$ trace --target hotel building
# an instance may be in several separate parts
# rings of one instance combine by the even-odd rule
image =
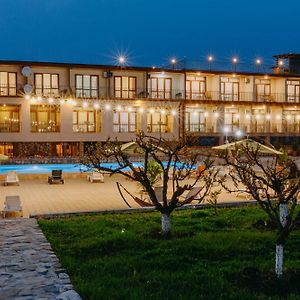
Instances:
[[[300,135],[300,55],[276,55],[276,64],[272,73],[267,74],[247,72],[233,72],[179,69],[173,68],[167,69],[94,65],[8,61],[0,61],[0,153],[14,157],[42,156],[59,157],[76,156],[83,152],[87,142],[106,141],[108,137],[124,142],[134,139],[137,132],[142,131],[150,135],[167,139],[187,140],[191,145],[206,146],[217,145],[234,136],[237,131],[242,131],[245,136],[256,136],[274,143],[289,144],[298,143]]]

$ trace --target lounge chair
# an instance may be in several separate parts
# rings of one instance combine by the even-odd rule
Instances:
[[[97,172],[93,172],[87,176],[87,180],[91,182],[91,183],[99,181],[97,182],[100,182],[104,183],[104,178],[103,173]]]
[[[15,171],[11,171],[7,173],[4,184],[6,187],[9,184],[15,184],[19,185],[19,179],[16,172]]]
[[[23,213],[20,198],[17,194],[16,196],[6,196],[4,203],[3,213],[3,217],[5,218],[7,213],[19,213],[21,217],[22,215],[23,217]]]
[[[48,177],[48,183],[51,184],[56,183],[60,183],[64,184],[64,179],[62,179],[62,170],[52,170],[52,175]]]

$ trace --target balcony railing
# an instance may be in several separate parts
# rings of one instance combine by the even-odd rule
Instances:
[[[20,132],[21,123],[19,122],[3,122],[5,123],[0,123],[0,133],[5,133],[16,132]]]
[[[31,124],[31,132],[36,133],[45,133],[56,132],[56,133],[60,132],[60,127],[59,125],[47,124]]]
[[[86,99],[121,99],[128,100],[139,99],[162,100],[167,100],[210,101],[217,101],[230,102],[234,101],[257,102],[264,103],[268,102],[272,103],[275,102],[286,103],[284,102],[293,103],[300,103],[300,95],[294,94],[279,93],[263,94],[259,94],[252,92],[224,93],[220,91],[187,91],[180,89],[149,89],[144,88],[128,89],[116,90],[113,88],[104,87],[85,89],[73,87],[61,86],[59,89],[44,88],[43,90],[34,88],[38,95],[45,97],[72,97]]]
[[[73,132],[84,133],[92,133],[96,132],[96,124],[94,123],[82,123],[78,124],[73,124]]]
[[[168,125],[166,124],[148,124],[147,127],[147,132],[150,133],[167,133],[171,132],[171,131]]]
[[[118,124],[113,124],[113,132],[122,133],[122,132],[125,133],[133,133],[137,131],[137,127],[135,123],[129,123],[131,124],[125,123],[120,123]]]

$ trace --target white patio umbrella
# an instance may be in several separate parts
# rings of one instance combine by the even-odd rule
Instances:
[[[9,156],[3,155],[5,154],[0,154],[0,161],[5,161],[9,159]]]
[[[212,147],[212,149],[221,150],[228,150],[233,151],[239,149],[239,147],[244,147],[251,150],[257,151],[260,153],[274,155],[279,155],[283,154],[283,153],[275,149],[260,143],[251,139],[245,139],[230,143],[227,143],[223,145]]]
[[[140,155],[144,153],[143,149],[139,146],[137,142],[130,142],[123,144],[121,147],[121,151],[127,154],[128,155]],[[157,146],[158,147],[154,146],[157,148],[158,155],[159,154],[163,155],[167,153],[165,149],[162,148]]]

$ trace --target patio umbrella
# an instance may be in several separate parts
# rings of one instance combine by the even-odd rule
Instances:
[[[9,159],[9,156],[3,155],[5,154],[0,154],[0,161],[5,161]]]
[[[123,144],[121,147],[121,151],[127,154],[128,155],[140,155],[144,153],[143,149],[139,146],[137,142],[130,142]],[[167,153],[166,150],[160,147],[153,145],[153,146],[157,148],[156,152],[158,153],[156,154],[164,155]]]
[[[258,150],[259,153],[274,155],[279,155],[283,154],[282,152],[278,151],[275,149],[264,145],[251,139],[244,139],[242,140],[218,146],[212,147],[212,149],[221,150],[231,150],[233,151],[239,148],[240,147],[245,147],[252,150]]]

